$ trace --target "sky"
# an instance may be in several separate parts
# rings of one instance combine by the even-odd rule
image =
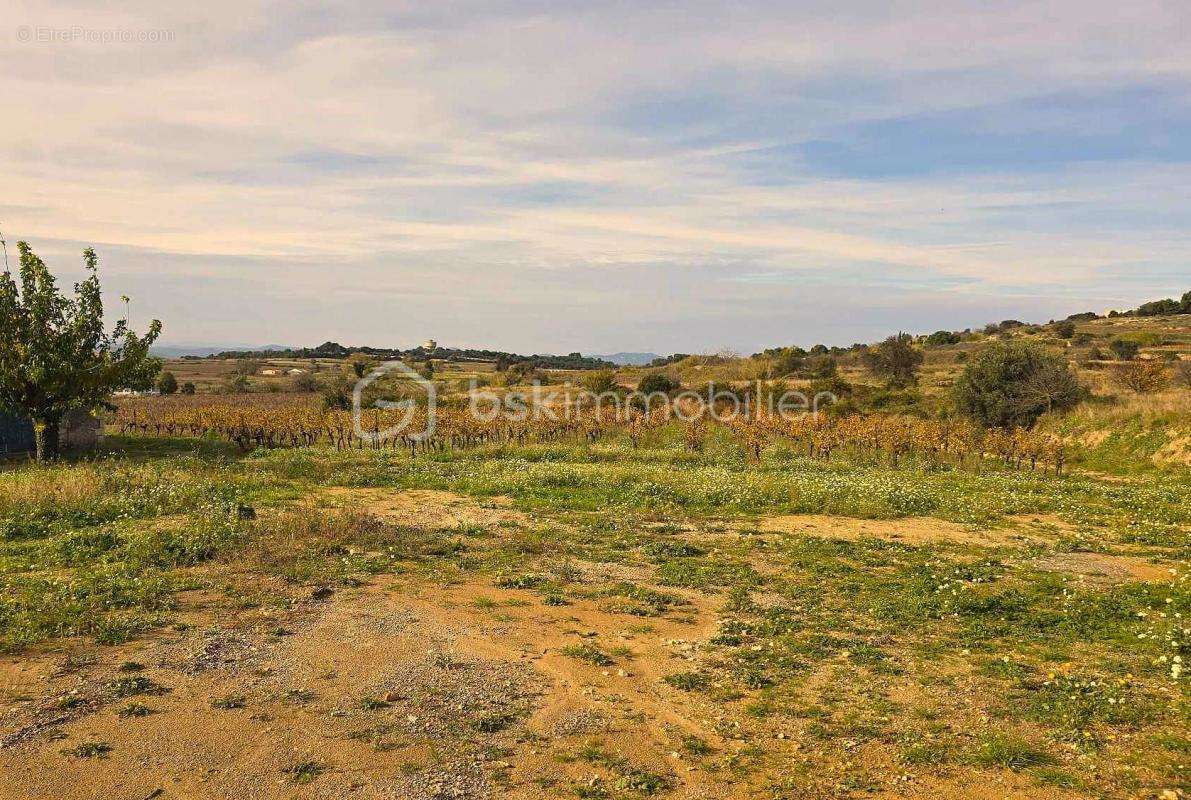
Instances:
[[[684,2],[536,0],[517,2],[357,2],[49,3],[8,0],[0,30],[0,227],[9,243],[27,239],[66,283],[79,276],[83,246],[96,247],[108,300],[130,295],[132,321],[164,320],[163,344],[365,344],[406,348],[433,337],[442,345],[533,352],[752,352],[776,345],[872,341],[899,330],[961,329],[1008,318],[1039,322],[1081,311],[1128,307],[1191,289],[1191,2],[1173,0]]]

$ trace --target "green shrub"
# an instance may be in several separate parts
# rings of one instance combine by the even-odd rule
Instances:
[[[643,377],[638,384],[637,391],[643,394],[648,395],[656,393],[665,394],[669,394],[681,388],[680,382],[661,372],[654,372]]]
[[[1127,361],[1133,360],[1137,356],[1140,346],[1138,342],[1133,340],[1121,338],[1116,338],[1110,342],[1109,346],[1114,355],[1120,360]]]
[[[959,410],[984,425],[991,427],[1031,427],[1043,413],[1071,409],[1087,395],[1064,358],[1027,341],[1006,341],[992,344],[979,352],[965,368],[955,385],[953,395]]]
[[[899,333],[864,351],[861,358],[867,369],[875,376],[883,379],[890,388],[904,388],[917,382],[917,373],[924,360],[923,352],[912,345],[912,337],[904,333]]]
[[[169,371],[162,371],[158,377],[156,387],[160,394],[165,395],[175,394],[179,390],[179,385],[175,375]]]

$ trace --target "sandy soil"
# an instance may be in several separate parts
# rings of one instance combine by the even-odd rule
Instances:
[[[733,718],[703,695],[672,689],[661,678],[699,665],[702,644],[716,631],[722,597],[685,591],[682,612],[646,620],[608,611],[594,598],[559,607],[545,605],[533,593],[477,581],[444,585],[408,576],[388,576],[360,588],[311,593],[286,607],[235,610],[199,592],[186,595],[179,617],[193,624],[113,648],[75,640],[0,661],[0,798],[62,800],[103,797],[262,800],[276,798],[551,798],[574,796],[576,785],[613,786],[626,770],[661,775],[672,785],[661,796],[710,800],[756,796],[763,776],[708,769],[680,749],[684,736],[698,736],[721,756],[746,752]],[[495,502],[481,503],[444,492],[363,491],[322,493],[320,504],[358,507],[406,524],[445,527],[525,522],[524,516]],[[888,774],[904,773],[883,796],[915,798],[1060,798],[1068,795],[1014,774],[910,773],[877,752],[858,748],[853,757]],[[851,537],[883,536],[911,543],[949,539],[983,544],[1019,541],[1017,531],[981,533],[935,521],[878,522],[817,517],[781,517],[761,521],[762,530]],[[781,763],[797,766],[805,756],[795,738],[774,727],[766,746]],[[563,648],[586,641],[618,654],[613,665],[593,666],[564,653]],[[607,748],[624,760],[618,769],[575,757],[587,745]],[[607,566],[580,565],[594,576]],[[620,789],[610,796],[644,796]]]
[[[1043,540],[1037,534],[1013,528],[1002,528],[983,530],[929,518],[912,518],[892,520],[869,520],[816,515],[786,515],[762,518],[757,525],[765,533],[786,533],[846,540],[869,538],[900,542],[909,545],[957,543],[985,546],[1019,545]]]

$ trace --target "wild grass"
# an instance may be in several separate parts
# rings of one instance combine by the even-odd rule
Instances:
[[[792,727],[818,751],[845,741],[887,747],[908,770],[968,766],[1021,771],[1049,785],[1070,786],[1077,756],[1124,785],[1122,741],[1170,742],[1130,753],[1131,764],[1168,777],[1182,758],[1176,733],[1187,720],[1186,706],[1171,700],[1182,688],[1173,658],[1190,654],[1184,621],[1191,616],[1191,588],[1180,572],[1167,581],[1100,584],[1077,581],[1034,565],[1049,547],[1022,543],[983,547],[961,543],[914,544],[760,532],[758,516],[805,513],[871,518],[938,517],[978,528],[1013,524],[1016,516],[1051,514],[1063,521],[1061,551],[1143,552],[1175,565],[1190,552],[1191,484],[1182,472],[1140,472],[1127,481],[994,470],[900,469],[843,459],[823,464],[775,448],[753,463],[713,434],[702,454],[685,453],[681,441],[664,430],[638,448],[617,439],[588,446],[495,447],[410,457],[392,452],[259,451],[232,459],[221,453],[146,452],[139,441],[96,463],[14,467],[0,474],[0,645],[12,651],[55,637],[89,635],[103,642],[119,642],[170,620],[180,590],[201,586],[225,592],[228,604],[286,603],[276,587],[318,601],[384,572],[444,582],[473,578],[492,589],[471,611],[491,611],[536,595],[545,606],[571,605],[614,615],[626,632],[705,619],[708,600],[719,622],[715,632],[665,668],[661,688],[679,701],[716,704],[745,722],[720,734],[741,744],[723,750],[697,737],[678,745],[686,757],[735,775],[761,768],[774,728]],[[326,486],[442,489],[479,498],[505,496],[534,523],[473,524],[451,529],[392,523],[360,509],[327,509],[306,498]],[[608,775],[582,790],[594,797],[664,793],[671,779],[594,752],[581,757]],[[602,634],[562,648],[561,655],[601,669],[635,657]],[[131,666],[107,688],[112,699],[152,695],[165,689]],[[889,697],[894,683],[929,695],[931,714],[910,713],[927,707]],[[304,761],[287,774],[295,782],[316,780],[323,764]],[[871,775],[848,773],[827,788],[871,786]],[[476,721],[476,733],[494,732],[514,722],[497,715]],[[279,699],[299,706],[315,699],[302,689]],[[364,697],[360,708],[383,713],[385,701]],[[246,701],[231,694],[215,702],[230,711]],[[970,708],[948,707],[949,696],[960,691]],[[131,702],[128,717],[152,711]]]
[[[1125,394],[1103,396],[1085,403],[1063,416],[1042,420],[1043,427],[1061,436],[1070,444],[1073,462],[1085,468],[1116,475],[1133,476],[1159,471],[1179,472],[1191,465],[1191,393],[1183,388],[1149,395]]]

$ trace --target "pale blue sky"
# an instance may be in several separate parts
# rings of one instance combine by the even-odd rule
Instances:
[[[444,344],[545,352],[755,350],[776,344],[869,341],[893,331],[975,326],[1008,317],[1038,320],[1180,294],[1191,284],[1191,6],[1176,0],[1011,2],[632,2],[300,3],[213,2],[169,9],[156,2],[57,4],[17,0],[0,33],[0,84],[6,115],[0,130],[0,220],[8,240],[29,239],[65,276],[75,275],[84,244],[98,247],[109,293],[133,295],[134,316],[161,316],[169,343],[363,343],[407,346],[431,335]],[[101,41],[112,30],[133,41]]]

